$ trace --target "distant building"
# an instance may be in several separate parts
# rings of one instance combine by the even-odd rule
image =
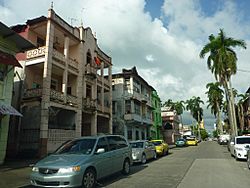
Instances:
[[[162,121],[163,127],[163,136],[165,140],[168,144],[174,144],[177,138],[181,136],[179,130],[179,126],[180,122],[179,117],[176,112],[177,111],[170,109],[172,108],[166,107],[162,107],[161,112]]]
[[[14,71],[14,67],[21,67],[21,66],[15,57],[16,53],[22,52],[25,50],[31,49],[35,46],[12,30],[7,26],[0,21],[0,165],[4,162],[6,154],[7,143],[9,130],[9,123],[11,116],[22,116],[22,114],[20,113],[11,105],[13,89]]]
[[[150,138],[151,134],[151,129],[153,125],[152,113],[153,109],[152,98],[152,92],[156,90],[146,82],[137,72],[136,67],[131,68],[133,69],[123,69],[121,73],[113,74],[112,77],[112,91],[113,123],[113,134],[119,134],[123,135],[129,140],[133,140],[146,139]]]
[[[153,126],[151,128],[151,133],[150,135],[152,139],[162,139],[162,126],[161,109],[161,102],[160,98],[155,90],[154,92],[153,90],[152,95],[152,100],[153,112],[152,110]]]

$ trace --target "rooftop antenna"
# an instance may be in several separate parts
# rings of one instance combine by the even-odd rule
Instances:
[[[53,9],[53,1],[51,1],[51,9]]]
[[[73,21],[77,21],[77,19],[73,18],[69,18],[70,20],[71,26],[73,26]]]
[[[81,11],[81,17],[80,24],[83,28],[83,19],[82,21],[83,14],[83,10],[86,8],[82,8]]]

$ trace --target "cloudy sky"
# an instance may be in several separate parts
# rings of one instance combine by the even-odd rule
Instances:
[[[250,14],[248,14],[250,7],[250,1],[244,0],[135,0],[54,0],[53,3],[56,13],[73,26],[79,26],[82,19],[84,27],[91,27],[92,31],[96,33],[98,44],[106,53],[112,57],[113,67],[113,72],[120,72],[122,68],[131,68],[135,65],[139,74],[151,85],[156,89],[163,102],[169,99],[174,101],[190,99],[193,96],[199,96],[206,102],[205,87],[208,82],[214,82],[214,77],[207,68],[206,59],[199,59],[199,53],[202,48],[208,41],[208,37],[211,33],[217,35],[220,28],[224,29],[227,36],[237,39],[243,39],[247,44],[247,50],[235,49],[238,56],[238,70],[237,75],[232,77],[232,83],[234,88],[243,93],[248,89],[250,77],[250,63],[248,62],[250,58]],[[24,23],[28,20],[43,15],[47,16],[47,11],[51,4],[51,0],[36,1],[30,0],[0,0],[0,17],[2,22],[9,26]],[[205,125],[212,127],[214,122],[213,116],[206,112],[205,119]],[[187,124],[192,120],[187,120],[187,112],[184,118]]]

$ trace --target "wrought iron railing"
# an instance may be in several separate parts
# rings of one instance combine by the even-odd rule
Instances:
[[[29,89],[26,89],[24,93],[23,98],[28,98],[41,97],[42,95],[42,88],[33,88]]]

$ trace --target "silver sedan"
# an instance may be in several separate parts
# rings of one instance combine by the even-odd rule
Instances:
[[[131,141],[130,144],[132,148],[132,154],[133,162],[140,162],[144,164],[150,159],[156,159],[157,157],[156,149],[154,145],[152,143],[145,140],[139,140],[137,141]]]

